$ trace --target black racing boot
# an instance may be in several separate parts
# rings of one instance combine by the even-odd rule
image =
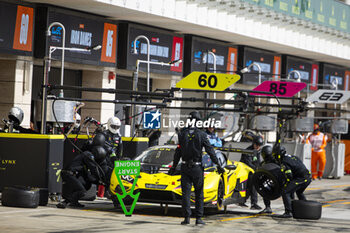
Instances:
[[[190,217],[185,217],[184,221],[181,222],[181,225],[185,225],[190,224]]]
[[[70,203],[69,206],[72,207],[79,208],[83,208],[84,206],[85,205],[81,204],[77,201],[76,202]]]
[[[253,204],[253,206],[252,204],[250,209],[253,210],[260,210],[263,208],[261,207],[257,204]]]
[[[271,207],[265,207],[265,209],[258,213],[262,214],[267,213],[267,214],[271,214],[272,212],[272,211]]]
[[[205,225],[205,223],[200,217],[196,219],[196,225]]]
[[[238,205],[241,207],[247,207],[249,206],[244,203],[239,203]]]
[[[277,217],[282,218],[292,218],[292,214],[289,212],[285,212],[285,213]]]
[[[60,208],[65,209],[67,205],[67,202],[65,201],[63,201],[59,203],[55,206],[58,208]]]

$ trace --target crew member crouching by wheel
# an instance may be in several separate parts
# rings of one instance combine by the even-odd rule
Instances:
[[[279,217],[284,218],[292,218],[292,196],[294,192],[297,194],[299,200],[307,200],[303,193],[308,186],[311,182],[311,174],[309,170],[305,166],[301,160],[297,156],[287,154],[285,148],[279,145],[275,145],[273,149],[273,155],[275,159],[281,166],[281,170],[284,174],[286,179],[286,183],[282,191],[282,196],[285,209],[285,213]]]
[[[104,175],[98,163],[104,160],[106,155],[106,151],[103,147],[99,146],[93,147],[91,153],[90,151],[86,151],[76,156],[68,167],[67,169],[61,171],[62,180],[65,187],[63,194],[64,201],[57,204],[57,208],[64,208],[68,205],[75,207],[85,207],[77,201],[83,197],[91,186],[91,184],[98,184],[99,182],[104,180]]]

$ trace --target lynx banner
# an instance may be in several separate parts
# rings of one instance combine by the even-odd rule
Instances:
[[[126,161],[115,161],[115,174],[123,194],[120,194],[116,193],[117,197],[124,212],[125,216],[131,216],[136,205],[136,203],[139,197],[140,193],[134,194],[133,192],[135,188],[140,172],[140,161],[134,160],[130,160]],[[134,179],[132,187],[130,191],[128,192],[127,193],[121,179],[121,176],[127,176],[125,175],[134,176]],[[129,211],[127,210],[123,200],[128,194],[133,200],[133,202]]]

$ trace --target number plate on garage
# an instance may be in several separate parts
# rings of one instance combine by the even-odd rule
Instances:
[[[341,104],[346,101],[350,98],[350,91],[329,90],[318,90],[306,99],[307,102],[324,103],[328,103]]]
[[[292,97],[306,87],[306,83],[298,82],[293,82],[273,81],[265,81],[253,89],[253,91],[262,91],[271,92],[275,94],[276,96],[281,97]],[[251,95],[255,95],[274,96],[270,94],[253,93],[251,93]]]

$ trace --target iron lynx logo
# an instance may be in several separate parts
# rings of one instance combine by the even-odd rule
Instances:
[[[221,121],[219,121],[214,118],[210,118],[206,120],[201,121],[201,120],[196,121],[195,119],[179,120],[173,120],[169,117],[168,121],[164,118],[162,122],[161,120],[161,114],[158,109],[157,111],[144,112],[143,119],[144,119],[143,126],[146,129],[157,129],[161,128],[161,124],[163,128],[177,127],[181,128],[186,127],[209,128],[207,127],[221,128]]]

